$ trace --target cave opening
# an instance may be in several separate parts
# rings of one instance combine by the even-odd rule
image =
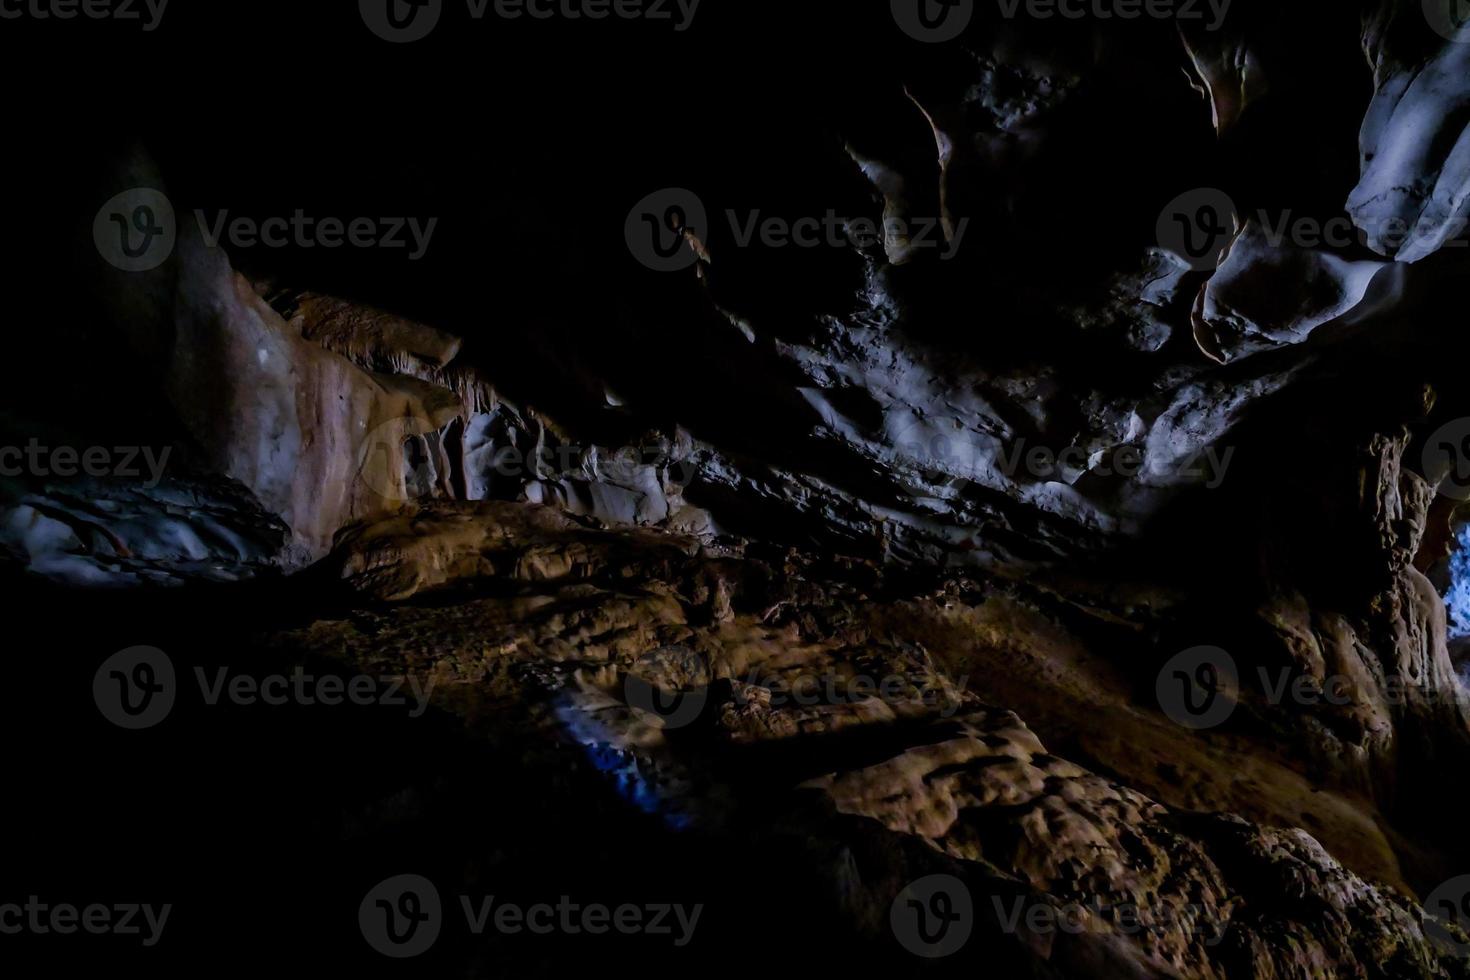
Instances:
[[[1454,521],[1449,554],[1434,577],[1444,599],[1446,612],[1446,631],[1450,655],[1462,684],[1470,688],[1470,514],[1464,514]]]

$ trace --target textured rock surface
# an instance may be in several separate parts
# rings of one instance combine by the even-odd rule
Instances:
[[[1470,104],[1470,48],[1463,33],[1453,40],[1427,34],[1422,18],[1425,4],[1396,1],[1384,4],[1367,22],[1364,44],[1374,69],[1376,91],[1361,130],[1362,178],[1349,199],[1348,208],[1374,250],[1407,263],[1422,260],[1450,242],[1464,248],[1466,224],[1470,219],[1470,136],[1466,136],[1465,113]]]
[[[1271,732],[1190,735],[1142,706],[1123,707],[1117,668],[1090,654],[1035,594],[977,596],[950,585],[932,596],[897,597],[871,565],[830,569],[804,555],[704,554],[687,539],[580,530],[569,547],[567,519],[509,503],[433,509],[374,528],[359,541],[344,541],[345,585],[368,596],[406,595],[405,574],[455,580],[458,602],[367,607],[274,638],[272,644],[435,680],[443,706],[484,727],[534,725],[547,742],[582,746],[627,800],[679,828],[731,828],[754,795],[789,813],[762,833],[795,821],[809,841],[856,847],[847,824],[797,815],[802,792],[819,791],[842,814],[865,818],[951,858],[972,889],[993,943],[1021,946],[1032,963],[1108,976],[1375,976],[1462,976],[1467,967],[1426,938],[1423,922],[1364,798],[1313,786],[1271,747]],[[1114,779],[1051,753],[1018,714],[985,705],[1025,690],[1046,726]],[[701,691],[699,720],[674,728],[636,696],[635,680],[666,691]],[[825,874],[850,875],[844,903],[885,905],[882,876],[860,867]],[[1039,906],[1077,924],[1064,932],[1015,924]],[[1154,785],[1176,808],[1127,786]],[[457,549],[479,561],[444,562]],[[1244,811],[1276,828],[1231,814]]]
[[[68,483],[40,489],[14,488],[5,508],[0,542],[15,561],[33,573],[59,581],[90,586],[135,586],[141,584],[178,584],[201,580],[235,581],[271,571],[288,534],[286,528],[237,485],[218,480],[200,481],[172,479],[150,489],[105,482]]]
[[[461,157],[452,125],[399,148],[365,140],[280,169],[375,167],[444,210],[444,256],[421,270],[354,255],[339,265],[207,246],[190,221],[157,270],[125,275],[87,255],[92,318],[56,327],[81,360],[58,395],[46,371],[3,429],[21,438],[45,423],[74,443],[93,425],[176,451],[163,481],[20,477],[0,484],[0,538],[8,571],[91,585],[259,582],[231,595],[291,598],[248,644],[281,659],[434,682],[436,718],[505,766],[443,777],[492,795],[509,825],[550,852],[699,846],[691,877],[739,883],[758,901],[786,888],[873,949],[895,953],[889,908],[909,881],[941,872],[965,881],[981,914],[960,968],[1035,977],[1460,977],[1466,958],[1426,938],[1423,899],[1470,864],[1458,776],[1470,763],[1462,614],[1447,620],[1442,591],[1463,614],[1466,535],[1452,423],[1465,417],[1464,252],[1450,246],[1467,209],[1467,45],[1434,32],[1417,2],[1287,6],[1240,1],[1218,33],[1170,24],[1040,24],[982,13],[958,44],[906,46],[889,21],[855,67],[784,73],[813,52],[794,44],[768,60],[781,97],[748,103],[741,73],[649,59],[687,84],[688,111],[638,137],[596,125],[610,93],[582,79],[557,130],[497,121],[494,154]],[[682,232],[691,267],[655,274],[628,255],[623,220],[651,182],[697,188],[711,226]],[[1173,657],[1203,645],[1227,651],[1239,675],[1226,720],[1200,729],[1170,718],[1158,685]],[[448,840],[476,884],[521,859],[493,830],[401,816],[420,801],[391,798],[342,806],[361,825]],[[1170,204],[1216,187],[1236,212],[1202,260],[1169,251]],[[107,178],[107,193],[199,168],[177,197],[210,197],[208,153],[175,133],[156,165],[141,155]],[[835,240],[810,249],[741,242],[747,221],[832,214]],[[1075,932],[1006,926],[1011,902],[1077,917]],[[681,692],[703,707],[679,727],[645,701]],[[230,130],[215,145],[248,177],[259,162]],[[863,240],[857,222],[901,224],[903,232]],[[1303,682],[1345,693],[1335,700],[1287,695]],[[1358,241],[1311,234],[1329,222],[1358,229]],[[607,209],[567,190],[607,184]],[[659,828],[626,843],[628,813]],[[49,348],[16,364],[53,364]]]
[[[1222,257],[1219,269],[1202,290],[1193,315],[1196,336],[1205,354],[1223,363],[1254,352],[1304,342],[1314,329],[1357,312],[1373,288],[1379,290],[1373,302],[1390,302],[1382,293],[1392,293],[1395,267],[1373,262],[1350,262],[1322,252],[1290,247],[1274,248],[1264,229],[1251,222],[1232,240]]]
[[[1409,975],[1435,975],[1442,959],[1424,932],[1425,914],[1394,890],[1369,884],[1342,868],[1311,836],[1301,831],[1264,831],[1237,818],[1189,818],[1048,753],[1014,713],[967,719],[939,741],[914,748],[881,764],[816,780],[843,812],[873,817],[895,832],[920,836],[957,859],[985,863],[1032,886],[1050,902],[1071,909],[1085,933],[1115,941],[1136,975],[1226,977],[1242,972],[1255,976],[1367,975],[1389,964]]]

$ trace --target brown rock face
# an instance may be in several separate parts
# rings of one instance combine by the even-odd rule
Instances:
[[[1113,672],[1026,595],[978,597],[960,590],[898,600],[873,567],[853,566],[836,579],[809,579],[823,568],[809,556],[715,555],[664,533],[581,529],[547,509],[480,503],[408,513],[343,540],[337,562],[346,586],[378,599],[403,599],[424,589],[454,587],[464,598],[450,606],[381,605],[274,639],[289,650],[333,653],[378,671],[432,679],[445,707],[487,730],[533,724],[551,744],[565,740],[621,760],[607,775],[677,825],[727,829],[742,822],[740,799],[756,792],[788,813],[759,832],[780,835],[792,820],[826,875],[850,876],[842,906],[858,919],[893,900],[885,869],[821,864],[824,847],[870,849],[874,833],[796,806],[803,793],[820,793],[835,814],[873,822],[895,840],[916,839],[958,868],[985,934],[968,954],[1004,948],[1037,966],[1102,976],[1371,976],[1386,962],[1403,976],[1459,976],[1464,967],[1426,934],[1426,915],[1404,892],[1388,842],[1362,818],[1370,802],[1306,787],[1290,763],[1249,734],[1195,739],[1154,711],[1122,707]],[[1018,714],[982,703],[1023,689],[1059,737],[1128,782],[1138,778],[1182,804],[1174,807],[1050,752]],[[1161,777],[1166,760],[1174,769],[1237,770],[1232,780],[1188,797]],[[648,690],[696,697],[694,718],[657,711]],[[1279,825],[1277,829],[1203,809],[1243,810]],[[1345,773],[1371,760],[1337,760]],[[1329,843],[1293,826],[1305,822]],[[470,586],[496,585],[495,597]],[[1011,687],[997,676],[1009,664]]]
[[[413,470],[404,454],[405,438],[438,430],[463,413],[462,403],[453,392],[409,377],[372,374],[301,336],[266,304],[244,278],[231,270],[223,255],[186,240],[181,250],[180,288],[175,302],[169,390],[180,415],[214,467],[244,485],[292,528],[295,548],[287,560],[312,560],[324,554],[336,532],[351,522],[390,510],[411,496],[405,475]]]

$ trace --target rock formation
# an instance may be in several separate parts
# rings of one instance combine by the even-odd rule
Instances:
[[[727,78],[709,82],[656,149],[608,146],[568,125],[483,207],[451,140],[425,150],[454,192],[443,263],[413,274],[304,262],[211,241],[189,213],[217,165],[176,147],[130,149],[101,198],[145,186],[175,202],[179,232],[167,260],[143,272],[86,260],[93,317],[78,327],[100,393],[114,370],[148,392],[109,419],[18,403],[5,432],[95,446],[113,424],[170,455],[155,479],[31,473],[0,481],[0,547],[20,588],[87,598],[100,586],[270,607],[229,627],[271,657],[423,684],[453,746],[491,746],[527,792],[496,818],[562,844],[580,807],[638,822],[640,841],[710,855],[781,854],[781,872],[724,866],[710,872],[724,895],[804,903],[840,933],[854,962],[918,963],[894,912],[923,881],[957,882],[970,938],[940,966],[1039,977],[1470,977],[1470,918],[1452,884],[1470,865],[1458,818],[1470,746],[1466,674],[1470,406],[1459,377],[1470,187],[1470,35],[1410,0],[1291,9],[1241,0],[1220,26],[1089,20],[1059,26],[982,11],[959,41],[929,46],[881,24],[880,67],[841,83],[782,69],[788,129],[748,112]],[[699,198],[705,217],[667,226],[675,271],[656,271],[626,250],[621,213],[653,171]],[[457,827],[353,797],[334,812],[376,841]],[[517,866],[516,843],[486,835],[444,873],[461,890]],[[780,216],[830,216],[815,248],[763,244],[756,229]],[[470,942],[452,970],[482,976],[504,961]],[[590,170],[619,194],[612,210],[584,199]],[[446,775],[451,797],[477,776]]]

